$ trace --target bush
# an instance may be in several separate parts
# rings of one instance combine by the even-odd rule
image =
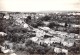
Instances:
[[[47,21],[51,19],[51,17],[46,15],[46,16],[43,17],[39,20],[46,21]]]
[[[31,16],[28,16],[25,20],[26,24],[27,23],[31,22]]]
[[[52,22],[50,23],[48,24],[50,25],[46,25],[50,28],[53,28],[54,26],[58,27],[60,25],[56,24],[58,23]]]
[[[37,21],[31,23],[30,25],[34,27],[34,28],[38,28],[38,26],[43,26],[44,24],[41,20],[37,20]]]

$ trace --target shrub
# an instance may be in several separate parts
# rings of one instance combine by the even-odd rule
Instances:
[[[43,17],[39,20],[46,21],[47,21],[51,19],[51,17],[46,15],[46,16]]]

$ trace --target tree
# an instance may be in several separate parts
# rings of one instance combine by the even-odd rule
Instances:
[[[29,23],[31,20],[31,16],[28,16],[25,20],[26,23]]]
[[[4,13],[0,13],[0,31],[3,31],[4,30],[3,25],[4,16],[5,14]]]
[[[39,20],[46,21],[47,21],[51,19],[51,17],[46,15],[46,16],[43,17]]]

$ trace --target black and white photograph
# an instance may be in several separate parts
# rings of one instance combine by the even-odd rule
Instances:
[[[80,55],[80,0],[0,0],[0,55]]]

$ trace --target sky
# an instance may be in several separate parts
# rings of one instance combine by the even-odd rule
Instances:
[[[0,11],[15,11],[28,12],[32,12],[45,11],[51,11],[49,10],[54,11],[80,11],[80,0],[0,0]]]

